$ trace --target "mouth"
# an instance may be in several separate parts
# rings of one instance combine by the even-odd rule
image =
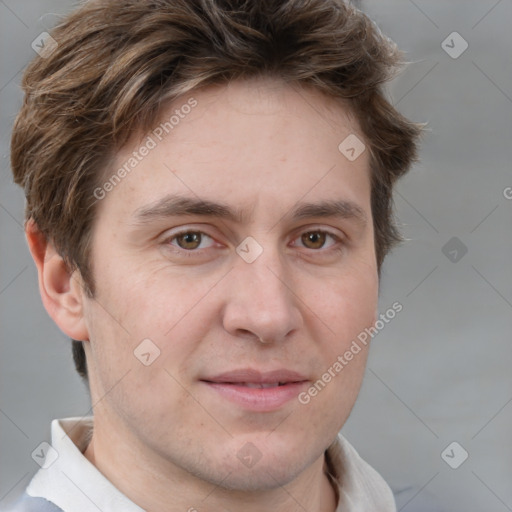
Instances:
[[[283,386],[291,383],[288,382],[268,383],[241,382],[237,383],[229,382],[225,382],[222,384],[229,384],[256,389],[265,389]]]
[[[245,409],[260,412],[268,412],[278,410],[297,396],[300,391],[308,384],[309,380],[303,375],[297,372],[284,369],[262,372],[252,369],[241,369],[202,379],[201,382],[223,399]]]

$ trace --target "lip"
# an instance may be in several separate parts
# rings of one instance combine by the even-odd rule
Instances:
[[[277,410],[296,397],[309,381],[305,376],[297,372],[285,369],[262,372],[254,369],[247,368],[227,372],[214,376],[201,379],[204,384],[227,400],[245,409],[260,412],[268,412]],[[279,384],[272,387],[256,387],[264,385],[269,386],[273,384]]]

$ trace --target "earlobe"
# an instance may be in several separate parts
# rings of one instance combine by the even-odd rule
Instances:
[[[34,221],[31,219],[26,222],[25,232],[29,248],[37,268],[39,288],[42,300],[47,312],[60,329],[69,337],[76,340],[86,341],[89,339],[84,317],[83,303],[85,296],[78,271],[70,272],[65,262],[52,245],[39,230]]]

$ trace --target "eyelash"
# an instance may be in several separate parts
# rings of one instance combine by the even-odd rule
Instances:
[[[212,247],[208,247],[203,249],[184,249],[171,243],[174,240],[181,236],[188,234],[199,234],[203,237],[207,237],[213,241],[215,239],[203,231],[191,229],[187,229],[176,233],[171,236],[166,238],[163,243],[173,247],[174,252],[186,257],[195,257],[200,256],[207,250]],[[309,251],[326,254],[340,249],[339,245],[343,243],[342,238],[327,230],[323,229],[310,229],[300,233],[294,240],[300,239],[303,235],[311,233],[320,234],[325,234],[333,240],[333,244],[329,248],[311,249],[304,247],[302,248]]]

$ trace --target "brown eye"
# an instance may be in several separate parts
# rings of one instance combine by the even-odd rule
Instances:
[[[178,245],[183,249],[190,250],[197,249],[201,243],[202,239],[202,233],[198,232],[187,232],[174,237]]]
[[[324,246],[326,241],[327,233],[323,232],[315,231],[317,232],[310,232],[304,233],[301,237],[302,242],[305,247],[312,249],[319,249]]]

